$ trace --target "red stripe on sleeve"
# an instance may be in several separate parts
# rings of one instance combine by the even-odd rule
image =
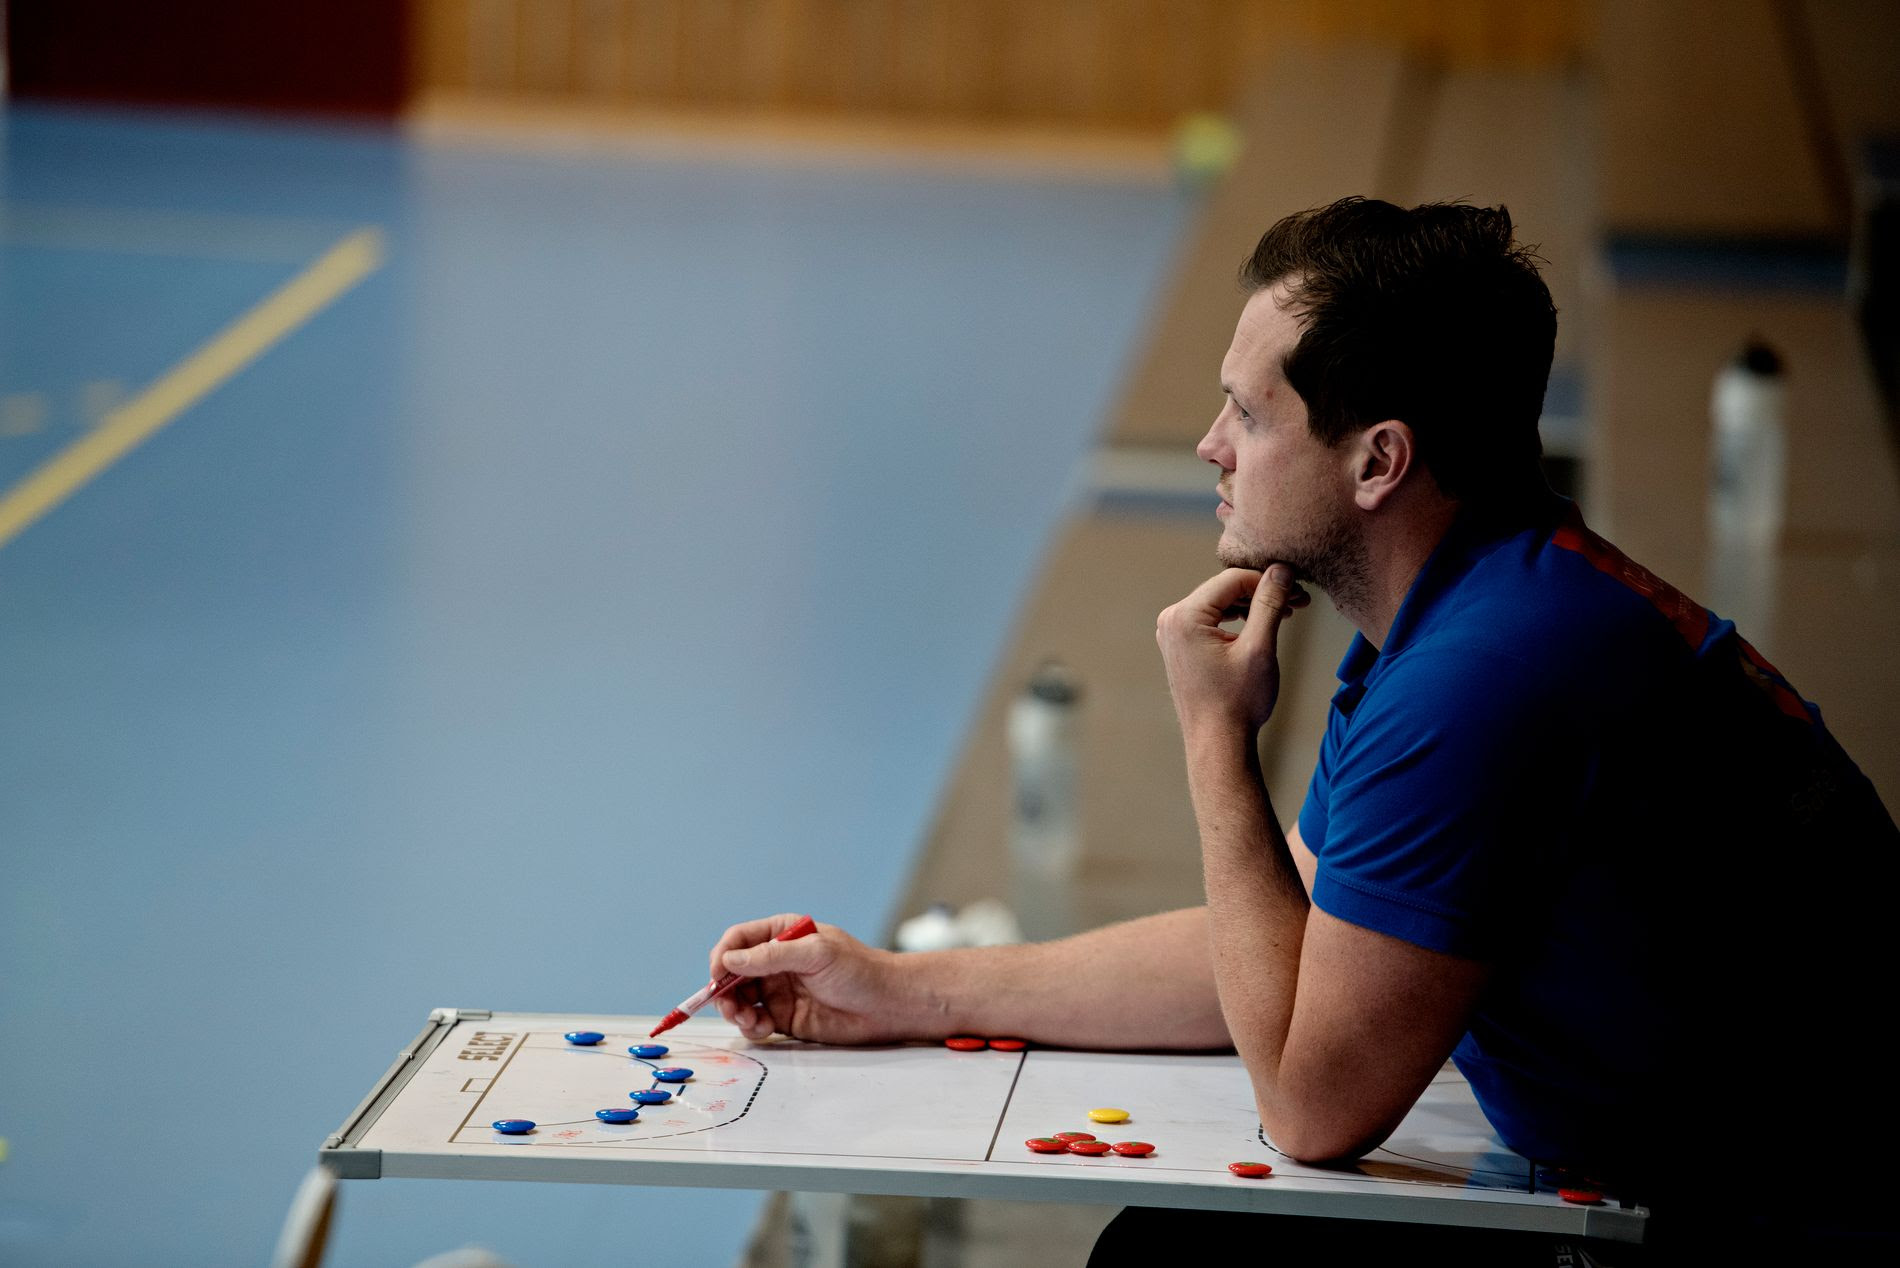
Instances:
[[[1693,649],[1699,649],[1709,630],[1711,617],[1708,611],[1586,527],[1574,505],[1552,537],[1553,544],[1579,554],[1594,568],[1614,578],[1645,598],[1665,617]]]

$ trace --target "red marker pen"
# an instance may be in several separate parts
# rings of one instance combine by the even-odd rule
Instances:
[[[723,977],[712,982],[680,1003],[649,1033],[649,1038],[655,1037],[685,1021],[689,1017],[714,999],[720,998],[745,979],[741,974],[729,972]],[[775,937],[773,941],[790,941],[810,935],[816,931],[815,921],[806,914]]]

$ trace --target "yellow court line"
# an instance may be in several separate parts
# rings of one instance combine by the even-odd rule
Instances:
[[[377,229],[364,228],[349,235],[127,403],[108,413],[94,429],[46,462],[0,497],[0,548],[105,469],[228,380],[379,267],[383,259],[383,237]]]

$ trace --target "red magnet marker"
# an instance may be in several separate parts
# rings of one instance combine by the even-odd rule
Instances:
[[[655,1037],[683,1022],[708,1003],[723,996],[745,979],[741,974],[729,972],[724,977],[712,982],[680,1003],[649,1034],[649,1038]],[[775,937],[773,941],[789,941],[804,937],[816,932],[816,922],[808,915],[802,917]]]

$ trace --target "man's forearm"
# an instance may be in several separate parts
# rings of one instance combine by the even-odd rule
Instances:
[[[1292,1021],[1309,902],[1261,776],[1254,737],[1240,729],[1230,728],[1187,735],[1189,785],[1202,840],[1212,962],[1226,1026],[1252,1077],[1264,1114],[1270,1105]]]
[[[962,1033],[1014,1037],[1083,1048],[1146,1048],[1211,1049],[1231,1047],[1216,995],[1204,908],[1191,908],[1137,919],[1049,943],[917,953],[901,957],[915,989],[909,993],[919,1033],[932,1036]]]

